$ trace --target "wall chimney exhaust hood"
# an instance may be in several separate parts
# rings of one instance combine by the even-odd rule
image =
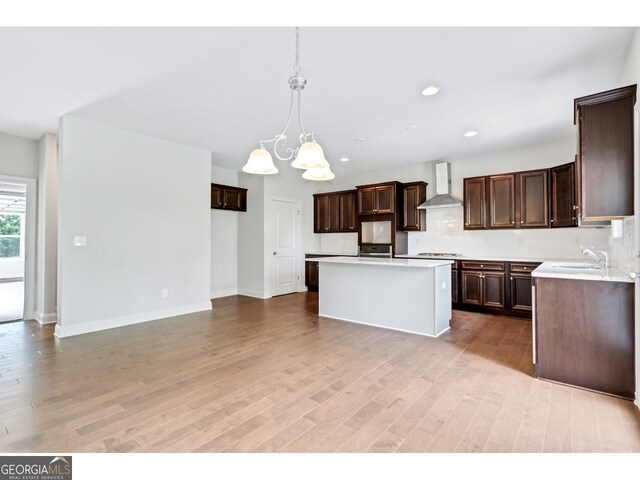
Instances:
[[[428,209],[443,208],[461,206],[463,202],[451,194],[450,164],[446,162],[435,163],[435,177],[436,195],[417,207],[419,209]]]

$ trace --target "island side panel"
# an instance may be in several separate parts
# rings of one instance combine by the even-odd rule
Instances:
[[[452,317],[451,286],[451,265],[434,267],[435,275],[435,309],[434,313],[435,317],[435,335],[438,336],[450,328],[450,322]]]
[[[339,319],[431,336],[436,336],[435,315],[435,269],[361,264],[320,263],[319,274],[320,291],[319,296],[319,315]]]

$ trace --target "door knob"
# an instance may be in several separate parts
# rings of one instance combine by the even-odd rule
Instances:
[[[634,279],[638,278],[639,274],[636,272],[629,272],[629,277],[632,279]]]
[[[277,251],[273,251],[273,255],[277,255]]]

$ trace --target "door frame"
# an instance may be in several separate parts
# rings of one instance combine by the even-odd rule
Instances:
[[[640,155],[639,151],[640,145],[640,108],[637,103],[634,107],[634,215],[634,230],[633,261],[635,272],[640,272],[640,168]],[[634,287],[635,345],[635,402],[636,406],[640,408],[639,388],[640,384],[640,281],[636,278]]]
[[[301,217],[301,200],[276,196],[269,196],[267,222],[265,222],[266,229],[265,256],[265,268],[267,273],[268,283],[268,291],[265,297],[271,299],[275,290],[275,277],[273,269],[274,265],[272,253],[272,247],[271,243],[272,239],[273,220],[271,217],[272,206],[274,201],[295,204],[298,212],[297,219],[294,226],[297,245],[299,245],[298,258],[295,264],[295,270],[294,275],[297,275],[296,289],[299,293],[301,290],[301,283],[303,280],[301,273],[303,271],[301,267],[303,256],[302,252]]]
[[[30,177],[9,176],[0,174],[0,182],[15,183],[26,184],[26,195],[25,200],[26,204],[25,219],[25,256],[24,279],[24,293],[23,320],[35,319],[35,313],[36,275],[35,273],[36,263],[36,213],[37,191],[37,179]]]

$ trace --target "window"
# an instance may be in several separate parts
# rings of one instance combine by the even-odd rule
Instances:
[[[0,259],[5,258],[21,258],[21,231],[22,215],[0,215]]]

